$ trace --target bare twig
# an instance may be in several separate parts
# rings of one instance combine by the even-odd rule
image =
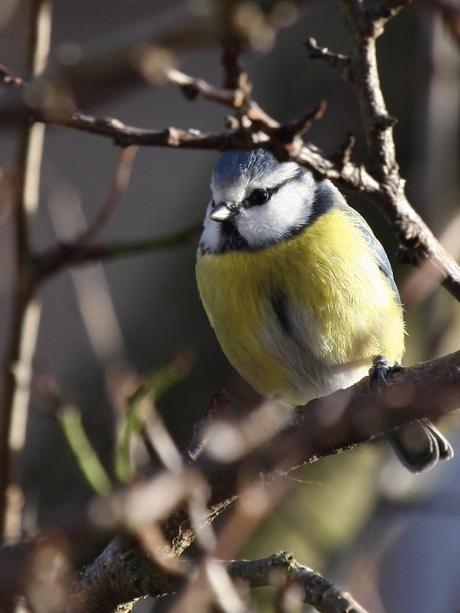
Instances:
[[[15,242],[15,275],[9,337],[3,368],[3,391],[0,415],[0,534],[4,536],[8,485],[12,479],[11,468],[13,452],[20,452],[24,442],[31,376],[31,367],[40,316],[40,306],[34,295],[35,289],[31,266],[30,226],[38,206],[38,194],[41,156],[44,132],[44,124],[30,124],[29,119],[24,115],[22,119],[13,190],[13,207]],[[30,76],[35,77],[42,73],[47,61],[50,37],[51,4],[49,0],[29,0],[29,20],[28,43],[26,64]]]
[[[328,65],[338,70],[342,77],[347,82],[351,82],[353,79],[352,66],[351,57],[331,52],[326,48],[320,48],[314,38],[311,38],[306,41],[305,45],[307,48],[310,59],[321,59],[327,62]]]
[[[15,87],[20,87],[24,86],[24,81],[19,77],[11,72],[7,67],[0,63],[0,84],[3,85]]]
[[[376,38],[382,34],[385,26],[388,21],[399,13],[405,6],[414,0],[384,0],[382,3],[372,7],[366,11],[366,14],[372,27],[372,35]]]
[[[110,191],[101,208],[96,216],[83,234],[79,237],[78,242],[82,243],[86,243],[100,232],[114,210],[128,186],[133,162],[137,151],[137,147],[128,147],[120,151],[115,174]]]
[[[235,109],[243,116],[229,133],[201,133],[195,130],[186,131],[171,127],[165,130],[144,130],[125,125],[116,119],[91,117],[78,112],[68,115],[46,116],[35,110],[34,117],[40,120],[112,138],[117,145],[124,146],[135,145],[218,150],[268,148],[280,159],[294,161],[309,168],[319,175],[340,182],[343,186],[367,195],[385,215],[402,246],[413,254],[413,263],[428,261],[427,270],[431,269],[450,293],[460,300],[460,268],[438,242],[408,202],[404,192],[404,182],[399,175],[395,157],[393,137],[393,120],[388,116],[379,84],[375,54],[375,38],[369,37],[365,28],[355,24],[356,53],[360,56],[362,47],[366,60],[353,67],[355,85],[358,89],[367,126],[367,132],[373,161],[370,170],[349,161],[349,148],[345,147],[344,155],[329,157],[312,145],[303,145],[300,136],[312,118],[319,117],[324,108],[320,105],[302,121],[282,126],[269,116],[244,92],[236,90],[219,90],[200,80],[196,80],[178,71],[170,71],[171,81],[197,96],[203,96]],[[350,24],[363,17],[348,7],[347,0],[342,1],[347,7]]]
[[[187,228],[162,236],[130,241],[111,242],[104,244],[98,244],[82,245],[79,241],[70,243],[61,242],[42,254],[34,257],[34,273],[38,282],[42,282],[49,276],[66,266],[81,266],[95,261],[110,260],[156,250],[181,247],[197,236],[201,225],[195,224]]]
[[[440,277],[442,285],[460,301],[460,268],[434,237],[429,229],[411,207],[404,193],[405,182],[400,176],[396,159],[393,132],[394,119],[388,115],[382,92],[377,68],[376,49],[376,39],[381,33],[384,24],[407,2],[397,0],[388,2],[371,12],[367,12],[358,0],[338,0],[351,35],[353,49],[351,68],[353,74],[352,83],[358,94],[365,126],[368,146],[371,157],[370,174],[378,183],[367,190],[358,186],[363,178],[368,185],[368,179],[355,167],[346,163],[336,178],[346,185],[347,176],[352,176],[355,180],[348,183],[348,187],[353,187],[354,181],[356,187],[368,195],[386,217],[402,246],[413,255],[413,263],[428,262],[426,269],[432,267],[434,274]],[[332,173],[326,173],[331,178]]]
[[[312,401],[304,407],[297,407],[288,424],[269,444],[260,439],[258,451],[251,445],[235,462],[221,461],[215,450],[220,448],[210,438],[194,463],[208,477],[211,488],[209,504],[209,521],[233,502],[238,492],[238,474],[249,466],[252,474],[272,481],[276,475],[283,475],[299,465],[350,448],[371,438],[417,419],[426,417],[435,419],[456,409],[460,404],[460,351],[448,356],[395,372],[383,388],[373,389],[365,379],[346,390],[341,390],[325,398]],[[121,544],[117,540],[99,558],[86,568],[81,579],[83,585],[76,584],[70,607],[72,613],[86,613],[108,611],[119,603],[141,595],[139,590],[144,589],[143,595],[159,595],[177,587],[173,576],[164,576],[128,544],[123,545],[129,564],[120,556],[118,565],[114,558]],[[175,550],[179,552],[190,543],[191,533],[187,514],[177,508],[169,517],[165,530],[168,540],[174,543]],[[105,599],[110,585],[113,589],[107,604],[97,596],[102,593]],[[137,579],[130,584],[133,567],[137,572]],[[245,436],[248,424],[242,423],[241,436]],[[125,573],[121,567],[127,563]]]
[[[234,580],[241,581],[251,587],[274,586],[279,586],[285,583],[297,585],[300,589],[302,601],[311,605],[320,613],[366,613],[364,609],[353,599],[351,595],[336,586],[316,572],[297,563],[290,552],[279,552],[267,558],[249,561],[245,560],[228,562],[227,568],[230,575]]]

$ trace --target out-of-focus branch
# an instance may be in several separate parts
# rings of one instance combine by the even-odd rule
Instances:
[[[112,185],[109,193],[97,214],[83,234],[79,237],[78,242],[82,243],[86,243],[97,234],[101,231],[119,202],[121,197],[126,190],[129,183],[133,161],[137,152],[136,147],[122,149],[120,152]]]
[[[219,423],[219,407],[213,405],[210,415],[211,425],[208,439],[193,465],[197,466],[207,475],[212,489],[210,519],[234,500],[238,475],[245,466],[251,466],[253,476],[272,480],[278,474],[284,474],[301,463],[315,461],[319,457],[339,452],[409,421],[423,417],[436,418],[460,406],[460,352],[395,372],[383,388],[371,388],[367,378],[346,390],[339,391],[326,398],[316,400],[295,410],[290,421],[279,434],[269,441],[260,437],[260,423],[243,423],[239,429],[233,427],[231,439],[241,454],[232,462],[217,453],[222,447],[222,433]],[[175,572],[166,571],[138,549],[134,541],[126,537],[117,537],[95,561],[84,569],[72,592],[68,610],[74,613],[100,613],[112,611],[120,604],[145,595],[159,596],[177,590],[183,583],[185,576],[178,568]],[[305,600],[324,612],[347,611],[346,605],[359,609],[354,601],[314,573],[306,572],[283,555],[280,559],[282,576],[300,582]],[[271,584],[270,565],[276,566],[276,558],[261,562],[230,563],[229,571],[234,578],[241,574],[251,586]],[[179,507],[170,515],[163,532],[178,552],[190,542],[190,528],[187,513]],[[177,484],[181,483],[186,498],[202,479],[192,472],[176,476]],[[153,516],[149,521],[149,510],[140,506],[141,499],[135,494],[134,503],[144,522],[155,521]],[[145,493],[144,502],[160,502],[149,488]],[[224,397],[219,406],[224,415],[229,405]],[[165,491],[163,481],[156,493]],[[178,499],[173,498],[170,505],[176,506]],[[344,609],[335,609],[342,602]]]
[[[3,386],[0,410],[0,536],[5,536],[5,523],[7,508],[7,490],[13,479],[12,470],[13,454],[19,452],[24,445],[31,377],[32,362],[40,318],[40,306],[35,294],[35,286],[31,266],[31,248],[30,236],[31,227],[38,205],[41,158],[44,134],[44,124],[30,123],[29,117],[22,115],[19,140],[13,184],[13,215],[15,262],[14,283],[8,341],[3,366]],[[26,61],[28,76],[36,77],[42,73],[46,65],[49,49],[51,25],[51,0],[30,0],[28,5],[29,21]]]
[[[259,453],[260,471],[269,479],[278,474],[284,474],[296,467],[355,446],[410,422],[424,418],[435,421],[460,407],[460,351],[440,358],[417,364],[405,369],[392,371],[386,383],[378,387],[370,385],[368,377],[344,390],[339,390],[326,397],[313,400],[303,407],[297,407],[286,425],[271,440],[266,450],[262,449],[265,443],[259,443]],[[206,474],[211,474],[211,492],[210,505],[222,503],[223,498],[236,495],[237,473],[234,465],[240,467],[244,454],[249,452],[251,465],[257,462],[252,447],[250,451],[242,442],[247,434],[235,437],[235,446],[244,449],[234,462],[230,462],[210,438],[196,462]],[[249,428],[243,424],[242,433]]]
[[[216,28],[211,19],[192,14],[187,3],[183,1],[176,3],[160,14],[155,14],[149,19],[134,23],[105,37],[98,38],[93,44],[76,49],[77,56],[68,58],[64,55],[59,62],[55,60],[41,76],[28,84],[26,100],[13,91],[3,99],[0,108],[0,126],[13,125],[28,109],[44,102],[42,96],[48,97],[49,102],[55,94],[66,99],[65,109],[76,105],[83,108],[100,103],[143,85],[149,80],[148,61],[148,53],[164,46],[171,49],[171,58],[174,62],[174,53],[180,49],[184,53],[196,47],[204,47],[217,42]]]
[[[303,407],[296,408],[286,426],[269,440],[260,436],[260,422],[250,423],[251,415],[238,426],[219,424],[218,410],[214,405],[207,441],[201,450],[196,451],[191,467],[195,466],[207,477],[211,488],[208,513],[210,520],[235,500],[239,475],[249,467],[254,478],[272,480],[303,464],[316,461],[320,457],[336,454],[409,422],[422,418],[436,419],[460,407],[460,352],[394,372],[382,387],[370,386],[367,378],[345,390],[340,390],[325,398],[314,400]],[[80,582],[75,585],[69,609],[73,613],[110,611],[115,605],[142,595],[161,595],[183,580],[183,576],[165,575],[144,556],[137,553],[132,543],[117,539],[99,558],[84,569]],[[178,508],[169,516],[163,531],[178,553],[189,545],[191,537],[189,519],[185,511]],[[222,444],[222,428],[231,428],[232,454],[236,448],[240,452],[230,461]],[[108,591],[110,585],[112,590],[107,608],[101,608],[102,604],[97,595]],[[184,476],[184,489],[189,488],[190,476]],[[123,553],[118,559],[119,565],[114,558],[121,547]],[[136,569],[136,581],[131,580],[132,568]],[[228,405],[225,399],[221,408],[225,414]]]
[[[279,552],[267,558],[256,560],[241,560],[228,563],[227,568],[229,574],[234,580],[242,582],[250,587],[257,587],[270,586],[279,587],[284,585],[288,588],[294,586],[300,587],[299,600],[312,606],[320,613],[367,613],[347,592],[342,590],[313,570],[298,563],[290,552]]]
[[[131,241],[110,242],[102,244],[86,244],[79,241],[69,243],[61,242],[44,253],[34,257],[34,273],[38,282],[42,282],[48,277],[66,266],[79,266],[97,261],[110,260],[162,249],[177,248],[182,246],[197,236],[202,224],[194,224],[193,226],[161,236]]]
[[[193,5],[183,0],[174,3],[165,10],[99,39],[89,46],[75,48],[68,58],[65,52],[60,54],[59,60],[52,62],[42,77],[28,84],[26,100],[15,91],[4,97],[0,106],[0,127],[11,127],[32,107],[42,105],[44,96],[49,102],[59,97],[66,102],[60,108],[67,111],[71,108],[86,108],[114,99],[146,84],[153,86],[164,81],[164,74],[158,68],[165,60],[173,66],[193,50],[219,46],[230,28],[241,47],[260,50],[264,40],[268,38],[273,41],[279,29],[296,21],[298,12],[295,6],[304,4],[306,0],[292,0],[284,10],[291,14],[287,24],[279,19],[278,2],[267,4],[262,8],[257,1],[251,4],[258,18],[254,19],[245,19],[243,14],[246,3],[239,1],[231,3],[233,7],[229,14],[230,19],[222,19],[221,7],[230,3],[216,3],[215,7],[207,12],[195,10]]]

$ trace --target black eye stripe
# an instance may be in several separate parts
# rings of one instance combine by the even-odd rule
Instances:
[[[292,182],[299,180],[307,171],[302,168],[298,168],[294,175],[289,177],[274,187],[268,188],[254,188],[250,194],[239,204],[244,208],[249,208],[253,206],[260,206],[268,202],[273,194],[277,192],[286,185]],[[266,193],[268,196],[257,203],[257,196],[253,197],[255,193],[262,193],[260,192]],[[216,203],[213,197],[211,197],[211,207],[215,209]]]
[[[255,188],[247,198],[245,199],[244,203],[244,207],[259,206],[266,203],[271,197],[275,193],[289,183],[300,179],[300,178],[306,171],[300,167],[295,174],[295,175],[288,178],[276,186],[271,188]],[[268,195],[267,199],[262,202],[252,202],[251,200],[255,192],[266,192]]]

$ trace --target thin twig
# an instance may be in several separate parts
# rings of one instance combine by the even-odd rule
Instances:
[[[49,276],[66,266],[79,266],[98,261],[109,260],[164,249],[177,248],[182,246],[195,238],[201,228],[201,224],[195,224],[187,228],[162,236],[130,241],[110,242],[103,244],[82,245],[79,241],[70,243],[61,242],[42,254],[34,256],[34,273],[38,282],[42,282]]]
[[[28,117],[23,115],[17,155],[15,176],[13,186],[13,208],[15,251],[15,273],[9,338],[3,368],[3,390],[0,414],[0,535],[4,535],[7,498],[7,490],[13,476],[11,473],[13,452],[19,452],[24,442],[31,377],[31,367],[39,321],[40,306],[34,296],[35,290],[31,264],[30,226],[37,210],[41,152],[43,143],[44,125],[30,124]],[[36,77],[42,72],[46,64],[48,54],[50,37],[51,5],[50,0],[29,0],[29,19],[28,42],[26,63],[29,76]]]
[[[333,68],[338,70],[342,77],[347,82],[351,82],[353,79],[352,65],[351,58],[348,56],[331,52],[326,48],[322,48],[318,46],[316,41],[313,37],[306,41],[305,45],[308,51],[309,57],[312,59],[320,59],[325,61]]]
[[[128,147],[120,151],[111,188],[109,193],[98,213],[85,231],[79,237],[78,242],[82,243],[86,243],[101,231],[118,204],[129,183],[132,166],[137,151],[137,147]]]
[[[0,63],[0,84],[3,85],[15,87],[20,87],[24,86],[24,82],[21,78],[14,74],[4,65]]]
[[[244,560],[228,562],[227,569],[232,579],[241,581],[251,587],[274,586],[281,586],[284,582],[297,585],[301,591],[302,601],[312,606],[320,613],[367,613],[354,599],[350,594],[342,590],[313,570],[298,563],[290,552],[279,552],[267,558],[256,560]]]

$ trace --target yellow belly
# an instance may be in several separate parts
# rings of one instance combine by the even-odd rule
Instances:
[[[384,354],[392,363],[401,357],[404,346],[404,329],[401,308],[391,287],[375,261],[369,258],[365,238],[346,212],[338,209],[320,217],[298,234],[275,245],[255,251],[232,251],[222,254],[198,254],[196,273],[201,299],[223,350],[230,362],[257,391],[267,397],[278,394],[288,402],[299,404],[350,384],[362,377],[376,354]],[[273,308],[273,298],[276,294],[285,297],[292,329],[286,334]],[[337,234],[337,223],[344,229]]]

